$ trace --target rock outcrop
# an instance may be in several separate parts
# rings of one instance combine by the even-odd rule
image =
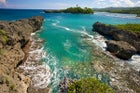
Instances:
[[[68,89],[68,85],[72,83],[74,83],[73,80],[65,77],[59,84],[59,92],[57,93],[67,93]]]
[[[130,59],[132,56],[133,55],[136,53],[136,49],[132,46],[127,43],[128,42],[121,41],[117,41],[109,40],[111,41],[106,41],[107,47],[108,45],[107,50],[109,51],[118,57],[126,60]]]
[[[94,30],[103,35],[111,35],[112,32],[115,28],[116,30],[116,28],[110,25],[103,24],[99,22],[95,22],[97,23],[93,24],[93,30]]]
[[[35,30],[39,30],[42,24],[43,20],[43,18],[39,16],[38,16],[27,19],[24,19],[10,22],[4,21],[0,21],[0,93],[27,93],[27,88],[28,88],[30,83],[30,79],[27,77],[16,71],[16,69],[23,61],[25,57],[25,53],[24,53],[23,49],[30,40],[30,37],[31,33],[37,31]]]
[[[95,31],[103,35],[109,36],[114,40],[119,41],[123,41],[128,43],[127,46],[129,43],[129,47],[130,45],[133,46],[136,50],[136,52],[140,53],[140,46],[139,48],[140,44],[140,34],[134,33],[120,29],[111,25],[106,25],[99,22],[96,22],[93,26],[93,31]],[[124,45],[123,43],[122,46]]]

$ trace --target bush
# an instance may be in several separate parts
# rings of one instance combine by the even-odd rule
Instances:
[[[122,25],[117,25],[115,26],[121,29],[129,31],[129,32],[140,33],[140,24],[120,24]]]
[[[0,41],[1,41],[4,43],[2,44],[6,44],[8,40],[8,39],[6,35],[6,31],[2,30],[0,30]]]
[[[100,81],[95,78],[84,78],[82,79],[73,81],[75,82],[70,84],[69,83],[68,89],[68,93],[115,93],[115,91],[106,84],[105,83],[101,83]]]

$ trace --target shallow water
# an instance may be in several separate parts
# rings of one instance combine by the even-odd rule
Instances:
[[[109,24],[115,24],[136,23],[140,23],[140,19],[135,17],[135,15],[120,14],[104,13],[100,13],[98,12],[94,14],[89,14],[85,15],[81,14],[72,14],[54,13],[50,14],[44,13],[40,10],[0,10],[0,19],[3,20],[14,20],[22,18],[27,18],[32,16],[39,15],[43,16],[45,20],[44,21],[42,28],[42,32],[38,33],[39,38],[40,38],[46,41],[43,45],[43,51],[45,51],[45,55],[42,56],[42,60],[47,66],[51,72],[51,76],[49,71],[48,75],[52,77],[51,78],[49,77],[50,82],[47,82],[50,84],[46,84],[46,86],[48,85],[52,87],[53,89],[52,93],[57,93],[58,87],[59,82],[65,77],[68,77],[73,79],[78,78],[87,77],[91,77],[97,74],[94,70],[90,63],[94,60],[92,55],[91,52],[92,52],[91,47],[86,44],[84,36],[88,37],[87,41],[92,43],[93,42],[98,46],[105,50],[106,46],[105,42],[104,44],[105,38],[98,34],[92,32],[92,27],[93,23],[97,22],[97,21]],[[135,59],[133,56],[133,61],[128,62],[134,65],[137,64],[140,58],[139,56]],[[103,81],[108,82],[105,76]],[[47,71],[46,74],[47,76]]]

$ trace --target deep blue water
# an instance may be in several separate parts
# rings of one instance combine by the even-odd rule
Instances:
[[[94,69],[90,66],[90,62],[92,61],[91,48],[87,45],[83,42],[85,42],[81,36],[86,34],[91,35],[91,33],[94,37],[94,34],[92,32],[92,27],[93,23],[97,22],[97,21],[109,24],[115,24],[136,23],[140,23],[140,18],[135,18],[134,16],[136,15],[118,14],[105,13],[85,14],[87,15],[81,14],[70,14],[58,13],[46,14],[41,11],[43,10],[9,10],[2,10],[1,8],[0,13],[0,20],[6,20],[10,21],[11,20],[16,20],[24,18],[28,18],[32,16],[43,16],[45,20],[44,20],[42,32],[39,33],[39,38],[43,39],[47,42],[43,43],[44,51],[46,51],[46,58],[43,58],[43,60],[50,68],[52,72],[53,76],[51,80],[50,86],[54,89],[53,93],[57,93],[57,88],[56,88],[60,80],[62,80],[64,77],[75,78],[89,77],[93,76]]]

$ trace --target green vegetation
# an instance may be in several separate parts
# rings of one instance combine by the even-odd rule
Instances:
[[[106,84],[105,83],[101,83],[100,81],[95,78],[84,78],[82,79],[73,81],[75,82],[70,84],[69,83],[68,89],[68,93],[115,93],[115,91]]]
[[[94,13],[93,9],[85,7],[86,8],[76,7],[72,7],[62,10],[44,10],[45,13],[66,13],[79,14],[93,14]]]
[[[119,24],[121,25],[117,25],[115,26],[121,29],[129,31],[129,32],[140,33],[140,24]]]
[[[4,30],[0,30],[0,34],[5,35],[6,35],[6,32]]]
[[[137,18],[138,17],[140,16],[140,7],[135,7],[131,8],[109,8],[99,9],[96,11],[105,12],[118,13],[131,14],[137,14]]]
[[[7,50],[3,48],[1,49],[0,50],[0,56],[6,54],[7,52]]]
[[[69,7],[71,8],[66,8],[68,9],[64,10],[64,13],[68,13],[79,14],[93,14],[93,12],[94,14],[93,9],[85,7],[84,9],[80,7]]]
[[[6,32],[4,30],[0,30],[0,41],[2,41],[4,45],[5,44],[6,44],[8,40],[7,35],[6,37]]]

